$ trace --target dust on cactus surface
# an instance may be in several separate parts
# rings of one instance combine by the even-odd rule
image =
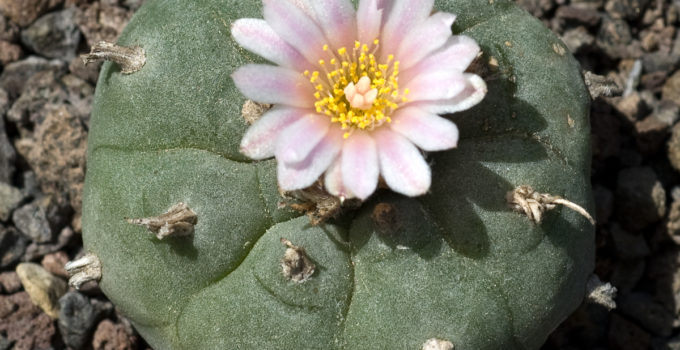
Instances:
[[[620,90],[624,97],[598,97],[592,105],[592,145],[596,210],[583,198],[530,180],[519,183],[518,167],[544,160],[533,153],[493,152],[474,143],[486,137],[514,150],[499,137],[507,130],[539,137],[534,140],[555,146],[537,154],[564,151],[566,160],[587,165],[588,154],[578,161],[554,139],[546,107],[532,109],[526,73],[502,70],[526,59],[528,50],[521,41],[542,42],[527,34],[507,33],[497,39],[484,31],[495,21],[504,31],[527,22],[505,1],[487,7],[487,2],[435,2],[436,10],[457,15],[453,34],[475,38],[485,56],[469,69],[486,81],[491,95],[514,85],[521,94],[486,99],[469,112],[444,116],[461,130],[456,149],[427,154],[424,158],[432,172],[430,192],[414,200],[391,193],[382,185],[362,206],[348,199],[341,211],[322,186],[279,195],[275,161],[251,162],[238,151],[249,124],[240,119],[244,98],[228,76],[245,64],[273,64],[246,53],[232,40],[231,25],[239,18],[263,18],[260,2],[219,1],[177,5],[175,14],[150,0],[119,43],[130,46],[140,45],[154,68],[143,79],[106,65],[105,72],[113,110],[130,101],[130,91],[147,91],[167,98],[136,97],[154,113],[135,112],[106,125],[100,95],[90,124],[90,111],[99,64],[84,65],[78,56],[100,41],[115,42],[142,0],[84,1],[75,0],[29,1],[0,0],[0,224],[1,242],[0,305],[0,348],[109,348],[138,349],[246,347],[246,343],[224,345],[214,334],[229,332],[231,338],[255,342],[277,334],[276,346],[259,341],[259,348],[301,347],[361,348],[368,337],[372,347],[423,348],[482,348],[489,343],[520,342],[528,332],[532,348],[671,349],[677,346],[677,272],[677,200],[673,190],[677,180],[677,85],[677,5],[670,1],[517,1],[560,37],[565,45],[542,34],[554,54],[573,52],[583,68],[606,77],[595,87],[603,92]],[[545,212],[538,230],[506,205],[490,201],[523,183],[545,194],[562,195],[598,216],[596,273],[619,288],[618,307],[609,314],[602,305],[584,304],[542,343],[552,328],[569,312],[567,299],[543,329],[519,329],[531,324],[508,308],[541,307],[512,288],[522,272],[531,295],[548,285],[559,293],[560,281],[536,286],[535,275],[550,270],[549,263],[529,264],[527,255],[548,243],[570,250],[548,252],[543,259],[572,259],[589,238],[550,231],[563,216],[587,229],[586,220],[564,207]],[[123,228],[96,233],[117,238],[112,244],[104,240],[95,246],[120,251],[101,261],[105,267],[101,288],[91,282],[59,299],[33,297],[43,290],[54,293],[67,277],[63,263],[83,257],[94,245],[86,229],[82,249],[80,217],[87,134],[92,133],[90,152],[96,154],[95,174],[106,170],[125,191],[100,193],[116,211],[108,217]],[[544,126],[520,119],[522,129],[515,130],[500,117],[515,109],[547,120]],[[193,339],[162,324],[177,314],[178,327],[198,319]],[[274,322],[271,333],[221,328],[246,321],[262,329]],[[209,243],[235,249],[211,265]],[[543,60],[538,72],[555,80],[557,67]],[[311,220],[327,224],[306,229],[310,220],[289,209],[313,210]],[[527,226],[517,226],[488,221],[499,213]],[[486,308],[507,323],[470,316]],[[253,239],[238,241],[228,234],[237,226]],[[187,306],[180,310],[187,283],[196,290]],[[116,277],[132,294],[106,289]],[[217,206],[207,222],[200,201]],[[457,232],[469,226],[484,234],[470,237]],[[195,150],[197,159],[191,164],[179,152]],[[169,38],[183,21],[186,37]],[[478,346],[479,339],[486,330],[497,337]],[[528,102],[529,106],[502,107],[506,100]],[[539,178],[545,166],[538,164],[526,171]],[[48,274],[31,265],[16,266],[21,261],[39,262]],[[129,316],[151,345],[137,334],[124,315]],[[217,153],[214,163],[200,158],[206,152]],[[148,51],[154,38],[163,38],[155,51]],[[567,123],[580,128],[579,119],[570,114]],[[562,236],[583,241],[566,243],[553,240]],[[129,137],[119,143],[111,142],[118,132]],[[88,266],[70,265],[88,277]],[[270,106],[255,105],[255,118]],[[122,124],[132,124],[121,130],[100,130]],[[56,309],[61,309],[57,321],[46,314]],[[481,293],[473,303],[459,298]],[[483,118],[494,107],[501,116]],[[225,305],[235,314],[221,319]],[[146,252],[134,261],[123,261],[141,251]],[[144,288],[145,298],[129,301]],[[163,70],[158,60],[175,62]],[[159,238],[180,233],[190,238]],[[288,209],[277,210],[280,201],[287,201]],[[190,268],[176,270],[178,264],[196,264]],[[218,301],[206,307],[206,295]],[[486,195],[472,190],[481,183]],[[222,273],[210,280],[205,277],[221,269]],[[293,343],[303,332],[305,344]],[[184,278],[192,268],[197,279]],[[354,86],[362,97],[365,93],[356,81]],[[549,106],[558,115],[559,106],[543,102]],[[156,313],[151,320],[138,313]],[[430,326],[431,333],[416,334]]]

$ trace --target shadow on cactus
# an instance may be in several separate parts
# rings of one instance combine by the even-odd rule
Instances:
[[[471,70],[483,76],[489,93],[475,107],[446,116],[457,125],[461,135],[456,148],[426,154],[424,166],[431,169],[431,183],[422,196],[406,197],[424,188],[391,181],[371,195],[371,186],[341,178],[329,192],[367,199],[359,207],[348,209],[318,226],[311,225],[309,218],[283,205],[279,191],[281,163],[274,159],[253,160],[240,152],[241,140],[249,127],[240,114],[245,98],[230,75],[244,65],[265,63],[262,59],[247,52],[232,39],[232,23],[241,18],[261,18],[263,9],[260,1],[212,0],[148,0],[127,26],[118,45],[142,48],[146,59],[141,69],[130,72],[109,61],[104,65],[97,88],[91,124],[83,219],[84,244],[101,262],[101,288],[155,349],[310,348],[337,349],[422,349],[425,345],[459,349],[538,349],[551,331],[582,302],[594,259],[593,226],[578,213],[561,207],[538,214],[538,224],[509,207],[506,194],[522,184],[592,209],[589,179],[589,98],[577,63],[554,34],[509,1],[449,0],[434,1],[436,10],[457,15],[452,31],[475,39],[482,51]],[[395,102],[378,91],[375,96],[358,79],[338,96],[355,111],[371,111],[374,105]],[[368,133],[367,113],[357,112],[364,118],[344,124],[340,138]],[[328,163],[318,174],[327,182],[333,166]],[[292,160],[298,155],[281,153],[277,158]],[[291,178],[291,185],[303,180]]]

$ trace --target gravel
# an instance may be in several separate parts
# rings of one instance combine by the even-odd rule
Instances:
[[[596,274],[619,289],[619,308],[609,312],[595,305],[583,305],[552,334],[542,349],[680,349],[680,196],[671,195],[680,184],[680,2],[672,0],[516,0],[560,36],[586,70],[608,78],[626,92],[625,96],[601,97],[592,102],[591,114],[594,194],[598,221]],[[84,66],[76,55],[86,52],[89,45],[100,40],[114,41],[143,0],[0,0],[0,349],[64,349],[68,343],[74,349],[144,349],[148,347],[123,317],[113,312],[103,312],[90,323],[91,310],[111,303],[96,289],[80,294],[67,293],[71,313],[67,327],[52,319],[33,304],[13,272],[20,261],[39,263],[56,278],[64,277],[60,264],[81,254],[80,201],[85,170],[86,141],[95,83],[101,63]]]

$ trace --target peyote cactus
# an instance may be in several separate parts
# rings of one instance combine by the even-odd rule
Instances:
[[[576,62],[559,39],[532,17],[506,0],[436,0],[435,9],[458,15],[452,30],[475,38],[483,52],[471,69],[485,78],[489,90],[484,100],[472,109],[450,116],[461,130],[458,149],[430,154],[427,158],[433,169],[429,193],[412,199],[381,189],[360,205],[314,227],[306,217],[280,203],[275,160],[252,161],[239,152],[239,144],[247,126],[240,113],[245,100],[229,76],[242,64],[263,61],[240,48],[231,37],[230,26],[238,18],[262,16],[261,1],[209,0],[147,0],[120,37],[119,45],[142,47],[147,59],[142,69],[124,75],[117,64],[105,63],[99,80],[91,124],[83,215],[84,244],[101,261],[101,288],[155,349],[419,349],[432,338],[452,343],[456,349],[538,349],[549,333],[583,300],[586,280],[593,268],[593,226],[575,211],[557,207],[535,223],[509,206],[506,194],[522,184],[592,208],[589,181],[589,98]],[[154,226],[141,219],[166,213],[170,208],[188,213],[177,230],[185,234],[159,239],[138,223]]]

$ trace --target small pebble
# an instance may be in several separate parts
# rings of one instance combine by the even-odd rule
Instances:
[[[63,251],[56,251],[58,252],[48,254],[43,257],[41,264],[46,270],[56,276],[68,279],[69,276],[64,267],[65,265],[70,259],[67,254]]]
[[[129,334],[125,326],[119,323],[114,323],[107,319],[99,323],[95,332],[92,343],[93,350],[131,350],[136,349],[137,341],[136,336]]]
[[[10,63],[14,62],[20,59],[23,54],[23,52],[20,46],[7,41],[0,40],[0,65],[6,65]]]
[[[51,242],[53,238],[53,232],[47,219],[47,212],[44,201],[40,200],[36,200],[21,207],[13,212],[12,218],[15,225],[20,231],[32,240],[39,243]]]
[[[28,239],[13,227],[4,228],[1,224],[0,227],[0,268],[8,268],[12,266],[20,260],[24,254],[28,243]]]
[[[25,197],[21,190],[8,184],[4,182],[0,182],[0,221],[6,221],[10,218],[11,214],[19,205],[23,201]]]
[[[40,18],[23,31],[21,34],[22,43],[31,50],[45,57],[62,59],[68,62],[76,56],[76,50],[80,41],[81,34],[75,21],[75,11],[72,7],[61,11],[49,13]]]
[[[668,142],[668,146],[667,148],[668,154],[668,158],[670,163],[674,169],[680,172],[680,122],[671,129],[671,137]]]
[[[633,167],[620,170],[618,175],[616,195],[616,209],[617,217],[624,227],[633,231],[641,229],[651,223],[659,221],[664,215],[666,211],[666,194],[653,169],[649,167]]]
[[[59,306],[58,299],[67,292],[68,288],[66,281],[51,274],[38,264],[32,263],[22,263],[17,266],[16,271],[26,291],[30,296],[33,303],[42,309],[46,314],[55,319],[59,317]]]
[[[5,294],[12,294],[19,291],[22,287],[20,279],[18,275],[15,271],[6,271],[1,273],[0,274],[0,285],[4,291]]]
[[[4,14],[14,22],[23,27],[28,25],[31,23],[43,13],[49,9],[50,5],[54,6],[58,5],[61,1],[47,0],[0,0],[0,13]]]
[[[0,88],[4,89],[9,95],[10,99],[16,99],[23,91],[29,78],[37,73],[47,69],[62,72],[65,70],[66,66],[64,62],[57,60],[53,60],[51,61],[41,57],[33,56],[29,56],[29,57],[19,61],[14,62],[4,67],[4,69],[0,75]]]
[[[662,89],[662,99],[672,101],[679,105],[680,105],[680,70],[677,71],[667,79]]]
[[[87,297],[80,293],[74,291],[66,294],[59,299],[60,308],[58,326],[65,344],[74,349],[81,349],[90,341],[96,322],[98,316],[96,311]]]

